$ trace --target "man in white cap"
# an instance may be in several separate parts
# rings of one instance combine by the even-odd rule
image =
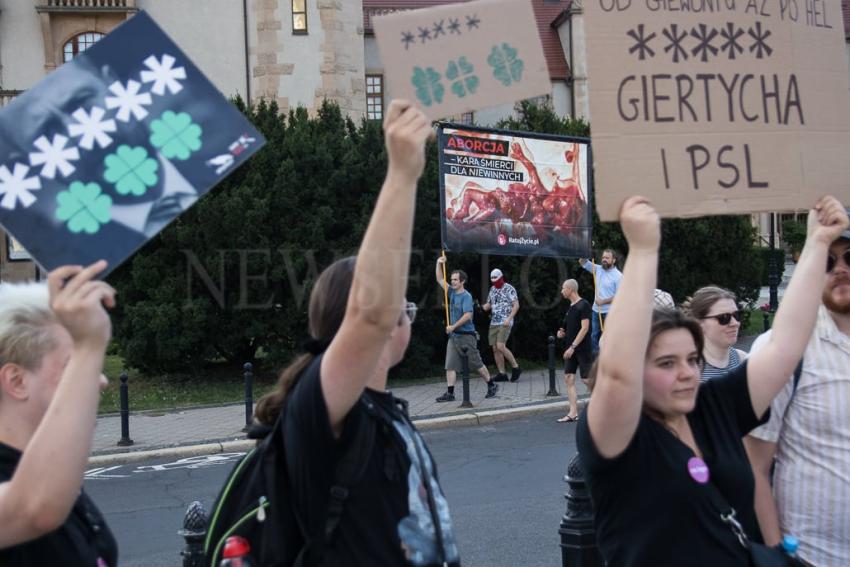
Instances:
[[[804,353],[801,365],[772,402],[769,422],[751,432],[744,440],[755,478],[755,509],[765,544],[775,545],[782,541],[782,535],[791,535],[799,539],[798,558],[812,565],[850,565],[850,403],[850,255],[850,229],[830,245],[826,269],[826,277],[815,330]],[[768,341],[765,333],[752,345],[751,354]]]
[[[491,321],[488,336],[493,351],[498,373],[494,379],[497,382],[509,381],[505,372],[505,361],[511,364],[512,370],[510,381],[515,383],[519,378],[522,371],[511,351],[507,348],[506,343],[512,328],[515,316],[519,309],[519,305],[517,293],[514,287],[505,282],[504,276],[501,270],[497,268],[491,271],[490,278],[492,285],[489,292],[487,302],[481,306],[486,311],[491,311]]]

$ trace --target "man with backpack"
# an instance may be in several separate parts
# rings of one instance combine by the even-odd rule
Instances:
[[[759,523],[766,545],[779,545],[783,535],[791,535],[799,539],[798,557],[813,565],[850,565],[850,399],[850,231],[846,231],[830,247],[820,309],[815,330],[803,356],[801,369],[772,402],[770,422],[751,432],[744,440],[756,481],[755,506]],[[755,342],[750,352],[758,350],[766,341],[766,333]]]
[[[336,261],[319,276],[312,290],[308,310],[309,339],[302,354],[282,372],[275,389],[258,402],[254,418],[263,441],[237,465],[214,506],[205,547],[208,564],[217,567],[226,538],[236,534],[248,540],[254,560],[258,565],[309,567],[351,566],[458,567],[460,562],[448,505],[438,480],[436,466],[422,438],[408,418],[405,403],[386,390],[388,370],[403,360],[417,306],[405,301],[417,183],[425,164],[424,144],[433,134],[430,120],[408,101],[391,102],[384,123],[388,162],[387,175],[357,256]]]

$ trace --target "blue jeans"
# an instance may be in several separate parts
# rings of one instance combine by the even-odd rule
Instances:
[[[599,342],[602,332],[599,319],[599,313],[595,311],[592,311],[591,322],[591,331],[592,351],[595,358],[598,354],[599,350]],[[602,318],[603,324],[607,317],[607,313],[603,313]]]

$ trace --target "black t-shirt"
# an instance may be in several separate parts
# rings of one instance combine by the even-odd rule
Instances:
[[[41,567],[49,565],[61,565],[65,567],[113,567],[117,566],[117,545],[113,535],[99,511],[85,492],[81,491],[65,523],[57,529],[37,539],[5,549],[0,549],[0,566],[24,566]],[[14,473],[21,456],[19,451],[0,442],[0,482],[9,481]]]
[[[389,425],[375,427],[377,438],[361,483],[351,489],[340,523],[327,549],[327,566],[368,567],[377,565],[421,567],[442,565],[426,488],[422,478],[426,477],[437,511],[447,563],[455,567],[461,565],[447,502],[438,481],[436,467],[422,438],[412,425],[392,394],[366,389],[363,402],[375,404],[392,419],[392,432]],[[311,534],[324,530],[330,491],[337,463],[365,419],[373,419],[359,402],[346,417],[342,435],[338,440],[334,437],[320,383],[320,356],[304,372],[295,387],[287,397],[284,427],[284,445],[295,510]]]
[[[587,319],[590,326],[590,319],[592,315],[591,306],[585,299],[581,298],[574,304],[570,305],[563,319],[562,326],[566,333],[565,337],[567,348],[574,342],[581,328],[581,321]],[[585,353],[591,350],[590,334],[589,328],[581,342],[576,347],[575,352]]]
[[[614,459],[606,459],[599,454],[592,440],[584,411],[577,428],[577,443],[581,461],[594,505],[597,540],[609,567],[636,566],[743,567],[749,565],[747,554],[728,525],[721,520],[717,500],[711,498],[711,485],[698,483],[689,475],[688,462],[695,454],[661,424],[643,414],[634,436],[624,452]],[[762,542],[754,510],[754,479],[741,438],[769,417],[769,410],[760,421],[754,414],[747,384],[745,363],[723,377],[700,385],[695,409],[686,417],[709,470],[709,480],[735,510],[738,519],[751,539]]]

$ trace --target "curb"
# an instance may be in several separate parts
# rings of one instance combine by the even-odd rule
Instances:
[[[167,458],[178,459],[201,455],[249,451],[255,444],[254,440],[242,439],[227,441],[198,443],[196,444],[137,451],[97,455],[89,458],[88,463],[89,468],[96,468],[131,463],[145,460]],[[431,417],[412,420],[419,431],[435,430],[461,426],[473,426],[484,425],[563,408],[565,400],[561,398],[557,400],[531,405],[489,410],[438,417]],[[580,396],[579,401],[584,401]]]
[[[99,455],[90,457],[87,466],[95,468],[135,462],[151,459],[168,458],[185,458],[200,455],[249,451],[256,444],[253,439],[238,440],[180,446],[130,452]]]

